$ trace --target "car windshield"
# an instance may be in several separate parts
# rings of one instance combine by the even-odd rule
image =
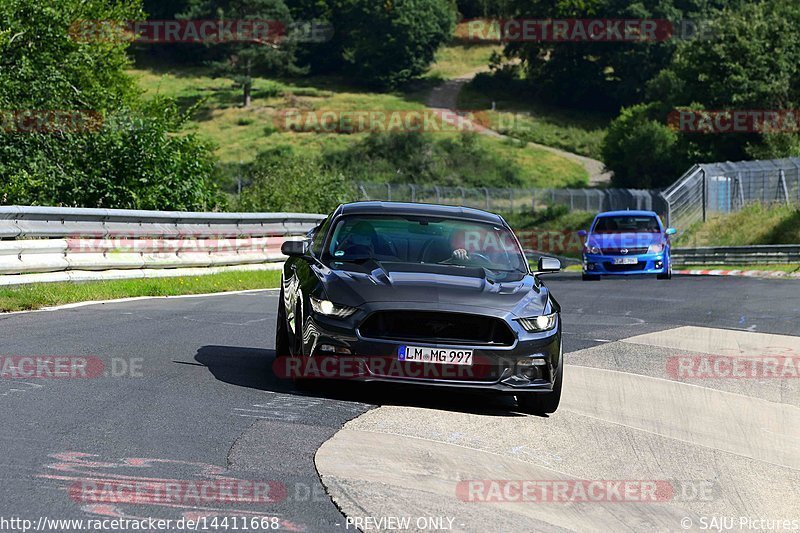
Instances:
[[[337,223],[323,258],[338,267],[345,263],[357,263],[372,260],[388,263],[451,265],[455,267],[472,267],[485,269],[496,279],[518,278],[527,273],[526,261],[512,232],[503,226],[457,219],[421,217],[367,216],[347,216]]]
[[[660,226],[656,217],[645,215],[634,216],[628,215],[623,215],[619,216],[608,216],[598,218],[594,227],[593,232],[598,233],[660,233]]]

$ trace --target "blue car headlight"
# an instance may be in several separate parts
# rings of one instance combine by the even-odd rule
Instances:
[[[548,331],[554,328],[556,324],[556,318],[557,316],[554,312],[553,314],[517,319],[521,326],[527,331],[532,333]]]
[[[664,248],[664,244],[653,244],[648,247],[648,254],[655,254],[663,252]]]
[[[328,300],[324,300],[311,297],[310,300],[313,311],[322,315],[338,318],[345,318],[355,313],[357,309],[352,307],[336,304]]]
[[[602,250],[597,246],[593,246],[587,245],[584,247],[585,253],[596,255],[602,254]]]

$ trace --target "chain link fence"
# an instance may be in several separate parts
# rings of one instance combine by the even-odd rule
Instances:
[[[685,229],[698,222],[707,220],[711,214],[735,212],[752,203],[774,204],[776,203],[800,206],[800,157],[773,160],[717,163],[695,165],[674,184],[662,193],[667,206],[667,217],[670,225]]]
[[[360,200],[372,200],[453,205],[476,208],[494,212],[512,213],[521,211],[538,210],[551,206],[561,205],[573,210],[593,212],[630,209],[651,210],[664,214],[666,206],[657,191],[629,189],[519,189],[448,187],[398,184],[360,183],[356,189]]]

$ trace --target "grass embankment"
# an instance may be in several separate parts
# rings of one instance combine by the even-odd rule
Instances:
[[[521,80],[511,80],[494,78],[487,74],[481,74],[461,91],[459,102],[460,109],[479,110],[491,110],[494,103],[495,111],[488,111],[492,123],[492,128],[505,135],[525,141],[553,147],[588,157],[601,160],[601,147],[606,134],[606,128],[613,117],[605,114],[559,108],[538,102],[531,95],[532,87]]]
[[[242,108],[240,91],[230,80],[210,77],[208,69],[200,68],[167,68],[130,70],[147,97],[160,95],[176,99],[182,108],[193,111],[187,128],[217,145],[216,154],[222,163],[227,165],[251,162],[259,152],[288,146],[296,155],[314,157],[353,149],[367,137],[367,133],[341,134],[285,131],[279,118],[281,112],[296,110],[303,112],[325,111],[422,111],[426,109],[419,94],[400,91],[376,93],[348,85],[342,79],[313,77],[296,80],[255,79],[251,107]],[[498,161],[495,166],[514,170],[517,183],[510,183],[505,187],[557,187],[585,185],[589,179],[585,170],[580,164],[544,150],[533,149],[521,142],[513,142],[479,135],[475,141],[475,154],[490,152]],[[461,75],[480,67],[491,56],[492,47],[450,45],[440,50],[437,62],[424,82],[430,87],[435,79]],[[457,140],[458,132],[431,133],[429,143],[439,143]],[[463,168],[447,165],[447,176],[457,177],[469,171],[466,161]],[[373,181],[387,181],[387,177],[378,175]],[[441,181],[429,185],[446,185]]]
[[[677,247],[772,245],[783,244],[800,244],[800,212],[797,208],[785,206],[772,207],[759,204],[752,204],[735,213],[716,216],[704,223],[695,224],[674,241]]]
[[[84,282],[42,283],[0,288],[0,312],[28,310],[79,302],[147,296],[171,296],[212,293],[243,290],[274,288],[280,285],[280,271],[235,271],[200,276]]]

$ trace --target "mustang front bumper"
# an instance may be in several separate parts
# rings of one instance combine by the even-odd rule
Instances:
[[[374,307],[344,320],[312,313],[305,324],[304,352],[307,356],[298,368],[310,368],[312,375],[300,377],[386,382],[486,390],[512,394],[524,392],[550,392],[553,388],[553,380],[562,361],[561,329],[560,316],[553,330],[539,333],[528,333],[515,320],[504,319],[514,333],[514,342],[508,346],[428,343],[419,340],[381,339],[363,337],[357,327]],[[473,351],[472,365],[461,365],[400,361],[398,355],[401,346],[440,348]]]

